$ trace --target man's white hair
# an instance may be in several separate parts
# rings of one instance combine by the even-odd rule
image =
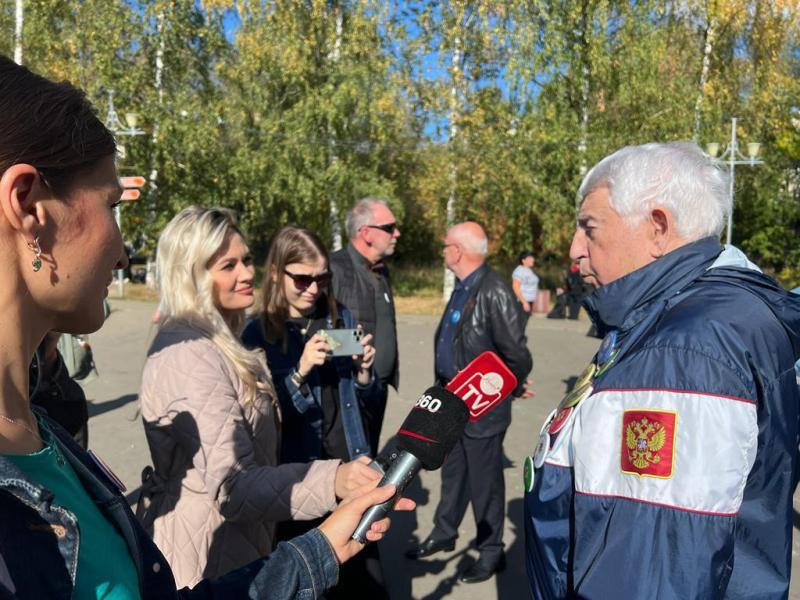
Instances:
[[[664,144],[656,143],[625,147],[608,156],[595,165],[585,177],[578,192],[581,202],[592,192],[604,186],[608,188],[610,205],[631,227],[639,224],[654,205],[662,205],[670,210],[675,220],[678,234],[691,241],[709,236],[719,236],[731,212],[731,202],[728,191],[728,175],[694,143],[674,142]]]
[[[456,226],[451,234],[462,247],[466,251],[485,257],[488,253],[488,238],[484,235],[475,235],[469,228]]]
[[[373,208],[377,205],[382,205],[388,207],[387,202],[383,199],[371,197],[366,197],[357,201],[350,211],[347,213],[345,221],[346,229],[349,239],[353,239],[357,236],[360,229],[367,225],[373,225]]]

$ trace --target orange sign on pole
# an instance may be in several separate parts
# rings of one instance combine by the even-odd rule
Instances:
[[[137,200],[141,195],[139,189],[125,189],[122,194],[120,199],[123,201],[128,201]]]
[[[121,177],[120,181],[123,188],[140,188],[144,186],[146,182],[145,178],[141,176],[127,176],[125,177]]]

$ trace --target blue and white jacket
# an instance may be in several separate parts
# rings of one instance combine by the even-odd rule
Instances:
[[[682,247],[592,293],[585,303],[596,325],[616,343],[598,353],[599,371],[582,395],[544,427],[525,498],[527,571],[534,598],[641,599],[784,598],[788,595],[792,533],[792,497],[798,478],[798,412],[800,401],[793,365],[800,352],[800,300],[757,271],[735,248],[724,249],[715,238],[706,238]]]

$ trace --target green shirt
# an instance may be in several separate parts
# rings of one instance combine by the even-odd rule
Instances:
[[[3,455],[31,479],[54,494],[54,504],[69,510],[76,518],[79,525],[78,563],[73,597],[77,599],[101,599],[128,600],[140,598],[138,575],[126,543],[114,527],[100,511],[88,494],[76,473],[57,448],[52,435],[39,422],[45,446],[42,450],[28,455]]]

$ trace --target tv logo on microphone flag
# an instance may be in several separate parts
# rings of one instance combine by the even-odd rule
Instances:
[[[476,420],[510,394],[517,387],[517,380],[514,375],[495,353],[488,351],[478,356],[461,371],[447,384],[446,389],[452,392],[463,400],[469,408],[471,423]]]

